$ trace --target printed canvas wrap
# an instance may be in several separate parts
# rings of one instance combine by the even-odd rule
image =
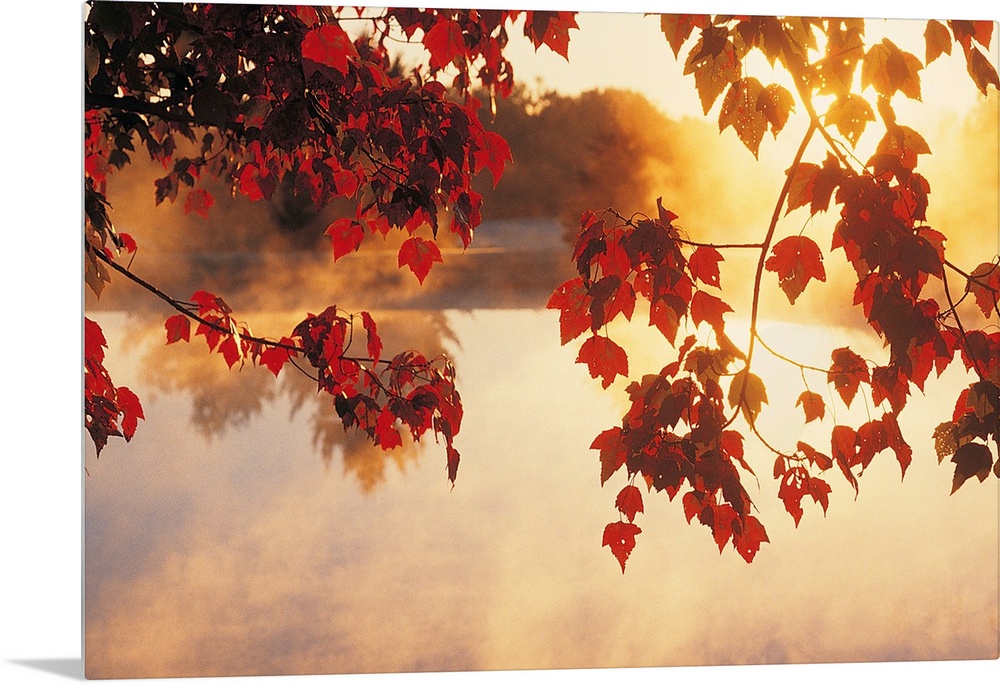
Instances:
[[[1000,472],[1000,256],[998,28],[988,20],[906,19],[574,12],[550,10],[360,8],[98,1],[84,9],[84,662],[89,679],[992,659],[998,658],[998,476]]]

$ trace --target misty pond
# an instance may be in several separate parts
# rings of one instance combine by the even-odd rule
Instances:
[[[997,657],[998,632],[997,481],[971,482],[950,497],[952,466],[937,464],[931,434],[965,380],[956,365],[909,403],[899,422],[915,453],[904,483],[891,452],[882,452],[864,473],[858,498],[844,479],[834,478],[828,514],[809,502],[798,529],[777,498],[768,452],[749,438],[747,459],[759,476],[746,482],[770,538],[749,566],[729,547],[720,555],[706,527],[686,524],[680,501],[649,495],[636,522],[643,529],[624,574],[601,540],[604,525],[617,518],[613,500],[626,479],[621,471],[601,488],[598,455],[588,447],[597,433],[620,422],[626,403],[621,379],[607,392],[575,360],[578,345],[559,345],[557,312],[544,310],[545,291],[514,289],[491,301],[481,301],[444,270],[434,300],[372,310],[387,347],[446,351],[455,363],[466,416],[455,444],[463,456],[454,488],[447,482],[445,448],[431,438],[387,452],[345,433],[328,398],[288,366],[277,381],[263,368],[228,369],[201,341],[164,346],[162,309],[90,310],[109,338],[108,368],[143,399],[145,418],[130,445],[114,439],[97,460],[89,442],[85,454],[85,656],[88,677],[127,677],[629,666]],[[758,424],[782,446],[830,428],[806,427],[792,407],[801,388],[799,373],[762,353],[759,368],[771,398]],[[761,326],[774,348],[821,365],[830,349],[857,334],[845,327],[808,327],[775,319]],[[278,299],[229,303],[262,334],[279,334],[303,317],[291,287],[286,309]],[[634,369],[659,369],[668,350],[640,325],[619,331]]]

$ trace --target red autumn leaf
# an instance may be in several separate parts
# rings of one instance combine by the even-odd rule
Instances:
[[[829,203],[833,192],[846,178],[844,169],[840,165],[839,161],[835,155],[829,152],[822,166],[811,163],[800,163],[795,168],[788,191],[786,214],[799,207],[809,205],[810,213],[814,215],[820,211],[826,211],[829,207]]]
[[[782,501],[786,510],[792,517],[797,528],[804,512],[801,506],[801,499],[806,493],[806,486],[808,475],[804,468],[796,467],[784,473],[779,487],[778,496]]]
[[[804,290],[810,279],[826,280],[822,253],[814,241],[804,236],[788,236],[773,246],[771,256],[765,261],[765,269],[777,273],[779,280],[779,285],[792,304]]]
[[[349,59],[358,57],[358,53],[349,36],[338,24],[327,23],[309,31],[303,39],[301,46],[303,59],[332,68],[343,74],[347,74]]]
[[[690,312],[693,321],[696,325],[707,321],[718,334],[722,334],[724,330],[723,313],[734,311],[727,303],[716,297],[699,290],[694,295],[691,301]]]
[[[375,429],[375,438],[377,442],[383,450],[388,450],[402,445],[402,439],[395,425],[396,417],[387,406],[383,408],[378,417]]]
[[[188,317],[182,314],[177,314],[170,317],[165,321],[166,337],[166,344],[170,344],[181,340],[190,341],[190,321]]]
[[[867,365],[861,357],[846,347],[836,349],[831,353],[832,364],[827,374],[828,383],[833,384],[847,407],[849,407],[856,394],[861,382],[869,382],[869,373]]]
[[[578,26],[573,12],[536,11],[526,11],[524,33],[532,42],[536,50],[544,44],[568,61],[569,30]]]
[[[429,272],[434,262],[442,263],[441,252],[435,243],[416,236],[403,241],[398,253],[398,265],[401,269],[405,265],[412,271],[421,284]]]
[[[966,292],[973,294],[977,305],[987,319],[998,309],[998,300],[1000,300],[1000,265],[987,262],[979,265],[972,271],[966,285]]]
[[[796,406],[802,406],[805,416],[806,424],[816,419],[823,420],[825,413],[825,404],[821,395],[810,391],[803,391],[796,402]]]
[[[809,477],[809,495],[818,503],[822,506],[825,516],[828,508],[828,497],[832,490],[829,484],[817,477]]]
[[[257,180],[257,168],[252,164],[246,164],[239,176],[239,191],[246,196],[252,201],[258,201],[264,197],[264,193]]]
[[[435,25],[426,33],[422,41],[430,54],[430,66],[434,69],[440,69],[450,65],[456,58],[465,54],[467,50],[461,27],[458,23],[449,19],[439,19]]]
[[[887,413],[883,415],[882,422],[888,446],[893,450],[901,469],[901,479],[905,477],[905,473],[909,465],[912,461],[912,449],[905,441],[902,435],[895,413]]]
[[[127,253],[131,254],[135,252],[137,248],[136,242],[129,233],[121,232],[118,235],[118,240],[120,245]]]
[[[202,188],[195,188],[187,194],[184,205],[184,213],[187,214],[193,211],[204,218],[207,218],[209,210],[215,203],[214,197]]]
[[[856,457],[856,432],[848,426],[838,425],[833,428],[831,435],[832,453],[834,460],[840,468],[845,477],[849,481],[857,493],[858,483],[851,469]]]
[[[757,104],[763,88],[759,80],[753,77],[745,77],[732,83],[723,101],[718,120],[720,133],[730,126],[734,128],[741,142],[757,157],[760,143],[767,129],[768,119]]]
[[[225,361],[231,369],[241,357],[241,353],[234,335],[226,335],[222,342],[219,344],[218,353],[222,354]]]
[[[137,419],[144,419],[144,416],[141,404],[138,398],[128,387],[121,386],[116,389],[116,398],[119,409],[122,414],[121,426],[122,430],[122,434],[126,441],[130,441],[134,434],[137,427]]]
[[[340,258],[351,252],[359,249],[364,237],[364,231],[362,225],[356,221],[346,218],[340,218],[329,225],[324,233],[332,239],[335,262]]]
[[[693,252],[688,261],[688,267],[693,278],[716,288],[720,288],[720,272],[718,264],[724,260],[720,252],[714,248],[706,246],[700,246]]]
[[[759,549],[761,544],[769,541],[766,531],[762,523],[755,516],[747,516],[743,524],[741,533],[738,535],[734,535],[734,544],[737,551],[747,563],[751,563]]]
[[[473,154],[476,169],[486,168],[491,174],[496,187],[504,171],[505,163],[513,160],[510,148],[506,140],[498,134],[492,131],[484,131],[478,140],[478,144]]]
[[[626,562],[635,545],[635,538],[637,534],[641,533],[641,529],[634,523],[620,521],[607,524],[603,536],[602,546],[608,546],[619,563],[624,574]]]
[[[867,468],[875,454],[885,449],[888,445],[883,425],[880,420],[873,420],[859,426],[856,432],[856,439],[857,459],[863,470]]]
[[[601,377],[603,389],[609,387],[617,375],[628,376],[628,362],[626,354],[623,348],[609,338],[601,336],[595,334],[586,340],[581,347],[576,362],[587,364],[589,372],[593,378]]]
[[[680,318],[674,309],[662,301],[658,301],[650,306],[649,321],[649,326],[655,326],[670,344],[674,344],[680,323]]]
[[[382,349],[382,343],[377,331],[376,324],[368,312],[361,312],[362,322],[367,334],[367,347],[368,353],[372,360],[371,362],[373,366],[378,364]]]
[[[269,346],[260,353],[259,363],[265,366],[277,377],[284,364],[290,360],[292,353],[289,349],[283,347],[273,346]],[[284,344],[293,344],[291,339],[282,337],[281,342]]]
[[[619,493],[616,499],[616,508],[627,518],[629,522],[633,522],[636,514],[644,511],[641,491],[633,485],[626,485]]]
[[[728,504],[716,506],[710,504],[708,510],[712,513],[711,524],[713,536],[721,554],[729,540],[733,538],[736,531],[734,523],[738,524],[739,516],[733,507]]]
[[[551,296],[545,308],[560,310],[560,334],[561,344],[566,344],[591,328],[590,299],[587,288],[584,284],[582,278],[575,278],[563,283]]]
[[[600,454],[601,470],[601,484],[603,485],[625,462],[627,451],[622,441],[623,433],[620,427],[614,427],[600,433],[591,444],[590,449],[598,450]]]
[[[85,359],[93,361],[100,364],[104,358],[104,350],[107,346],[107,342],[99,325],[91,319],[85,317],[84,343],[85,349]]]

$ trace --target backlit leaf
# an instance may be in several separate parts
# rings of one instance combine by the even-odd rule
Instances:
[[[182,314],[177,314],[170,317],[165,321],[166,337],[166,344],[171,344],[180,340],[190,341],[190,321],[188,317]]]
[[[688,260],[688,267],[693,278],[716,288],[720,288],[720,277],[719,262],[724,260],[722,254],[714,248],[706,246],[699,246],[691,255]]]
[[[593,335],[584,341],[579,352],[576,362],[586,364],[592,378],[601,378],[603,386],[606,390],[618,375],[628,376],[628,362],[626,354],[623,348],[609,338],[598,335]]]
[[[810,391],[805,391],[800,394],[795,406],[802,406],[805,416],[805,422],[808,423],[816,419],[823,420],[825,413],[825,404],[821,395]]]
[[[627,518],[629,522],[633,522],[636,514],[643,512],[643,502],[641,492],[638,488],[633,485],[626,485],[619,493],[616,499],[616,508]]]
[[[696,325],[707,321],[716,332],[720,334],[724,332],[724,324],[723,317],[724,313],[734,311],[729,305],[717,297],[710,295],[703,291],[699,290],[694,295],[691,302],[690,313],[693,321]]]
[[[398,253],[398,264],[400,268],[407,266],[414,274],[421,284],[431,269],[434,262],[443,262],[438,246],[433,242],[414,236],[403,242]]]
[[[876,120],[874,112],[870,104],[861,96],[853,93],[837,99],[830,107],[826,114],[825,123],[834,125],[843,137],[847,139],[851,146],[855,147],[867,124]]]
[[[732,125],[742,143],[757,157],[760,142],[767,128],[768,119],[758,106],[758,98],[763,90],[759,80],[752,77],[739,79],[731,85],[724,99],[719,116],[719,131],[723,131]]]
[[[619,563],[624,574],[626,562],[635,545],[635,536],[641,532],[641,528],[630,522],[619,521],[607,524],[603,534],[602,546],[608,546]]]
[[[341,217],[329,225],[324,233],[331,238],[332,242],[335,261],[349,253],[358,250],[364,238],[364,231],[361,224],[351,219]]]
[[[779,280],[779,285],[792,305],[804,290],[811,278],[825,282],[826,278],[822,253],[814,241],[804,236],[790,236],[781,240],[773,246],[771,256],[765,261],[765,269],[777,273]]]
[[[347,74],[349,60],[358,56],[357,50],[346,32],[336,23],[326,23],[308,32],[303,39],[301,47],[303,58],[334,69],[343,74]]]
[[[946,26],[938,21],[934,20],[928,20],[924,34],[926,48],[925,65],[929,65],[934,61],[942,54],[951,54],[952,40],[951,35]]]

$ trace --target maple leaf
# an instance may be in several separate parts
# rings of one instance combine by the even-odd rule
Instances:
[[[289,361],[293,353],[287,348],[275,346],[269,346],[261,352],[259,358],[259,363],[265,366],[277,377],[284,364]],[[281,341],[284,344],[292,344],[293,340],[283,337]]]
[[[590,449],[599,450],[601,466],[601,482],[602,486],[626,461],[627,450],[623,442],[623,432],[621,428],[613,427],[600,433],[591,444]]]
[[[627,518],[630,523],[634,521],[635,515],[644,511],[641,491],[633,485],[626,485],[618,494],[615,505],[620,512]]]
[[[478,140],[476,149],[473,153],[476,168],[486,168],[493,178],[494,189],[496,187],[504,171],[506,162],[513,161],[511,150],[506,140],[498,134],[492,131],[484,131],[482,135]]]
[[[803,391],[796,402],[796,406],[802,406],[805,416],[806,424],[816,419],[823,420],[825,413],[825,404],[821,395],[810,391]]]
[[[561,344],[566,344],[591,328],[590,299],[587,288],[581,278],[575,278],[563,283],[551,296],[545,308],[560,310],[560,332]]]
[[[858,492],[858,485],[857,480],[851,470],[856,458],[856,432],[848,426],[835,425],[831,434],[831,442],[833,459],[838,465],[846,479],[850,482],[856,493]]]
[[[130,441],[134,434],[137,427],[137,419],[145,419],[139,398],[127,387],[123,386],[119,386],[116,390],[116,400],[118,408],[122,415],[121,425],[122,435],[126,441]]]
[[[346,218],[340,218],[330,224],[323,234],[331,237],[332,241],[335,262],[340,258],[353,251],[357,251],[363,242],[364,232],[362,225],[356,221]]]
[[[905,478],[905,473],[912,460],[912,449],[905,441],[902,435],[895,413],[885,413],[882,418],[882,423],[888,447],[893,450],[901,469],[901,479]]]
[[[727,40],[728,30],[723,27],[706,26],[702,31],[702,36],[692,49],[685,63],[683,74],[693,74],[704,114],[708,114],[715,102],[728,85],[740,78],[740,60],[736,53],[735,46],[731,40]]]
[[[107,346],[107,342],[100,325],[85,316],[84,342],[85,352],[85,359],[94,361],[96,363],[102,363],[104,358],[104,350]]]
[[[765,261],[765,269],[776,273],[779,278],[779,285],[792,304],[804,290],[810,279],[815,279],[825,282],[826,278],[822,253],[814,241],[804,236],[788,236],[773,246],[771,256]]]
[[[343,74],[347,74],[349,61],[358,58],[358,53],[349,36],[337,23],[327,23],[309,31],[304,37],[301,46],[302,58],[332,68]]]
[[[956,465],[951,494],[955,493],[969,478],[976,476],[981,483],[989,476],[993,462],[992,454],[986,445],[974,442],[968,442],[958,448],[951,460]]]
[[[688,267],[693,278],[717,288],[721,288],[719,262],[724,260],[722,254],[714,248],[707,246],[699,246],[691,255],[688,260]]]
[[[709,15],[703,14],[661,14],[660,19],[662,31],[676,58],[685,41],[689,38],[695,28],[703,28],[709,25],[710,21]]]
[[[576,362],[587,364],[589,372],[594,379],[601,377],[603,389],[609,387],[617,375],[628,376],[628,362],[626,354],[623,348],[609,338],[595,334],[586,340],[581,347]]]
[[[190,320],[186,315],[180,314],[176,314],[166,319],[165,323],[166,335],[166,344],[171,344],[180,340],[190,341]]]
[[[403,241],[398,253],[398,265],[401,269],[405,265],[412,271],[421,284],[431,269],[433,262],[443,262],[440,251],[435,243],[416,236]]]
[[[461,26],[455,21],[448,19],[439,19],[435,24],[425,35],[422,41],[430,54],[430,65],[432,69],[440,69],[449,65],[457,58],[464,55],[467,50]]]
[[[734,407],[739,406],[749,423],[753,424],[762,409],[762,405],[768,403],[766,391],[763,381],[756,375],[745,369],[734,377],[729,387],[728,398],[729,406]]]
[[[790,92],[782,86],[772,83],[764,88],[760,93],[756,105],[757,110],[763,114],[766,119],[775,138],[784,127],[794,106],[794,99]]]
[[[383,450],[388,450],[402,445],[401,437],[395,426],[396,415],[387,406],[382,409],[377,420],[375,428],[375,437],[376,441]]]
[[[536,50],[544,44],[568,61],[569,29],[578,28],[573,12],[536,11],[526,11],[524,35],[531,40]]]
[[[608,524],[605,528],[603,535],[602,547],[607,545],[619,563],[624,574],[626,562],[635,545],[635,538],[637,534],[641,533],[641,529],[635,524],[630,522],[619,521]]]
[[[845,180],[845,173],[838,160],[834,155],[829,153],[822,166],[810,163],[800,163],[795,167],[788,192],[786,214],[799,207],[809,204],[811,214],[827,210],[833,191]]]
[[[927,23],[924,34],[926,48],[925,65],[929,65],[942,54],[951,54],[952,41],[951,36],[946,26],[938,21],[930,19]]]
[[[985,96],[990,85],[994,85],[994,88],[1000,89],[1000,78],[995,68],[989,59],[978,49],[971,47],[966,50],[967,66],[967,70],[977,87]]]
[[[757,157],[760,143],[767,128],[768,119],[758,105],[758,100],[762,93],[763,87],[759,80],[753,77],[747,77],[738,80],[731,84],[723,101],[718,121],[720,133],[730,126],[734,128],[741,142]]]
[[[807,493],[806,486],[808,475],[804,468],[795,467],[780,475],[781,479],[779,487],[778,496],[783,502],[785,508],[792,518],[797,528],[804,512],[801,506],[801,499]]]
[[[209,209],[215,204],[214,197],[202,188],[195,188],[187,194],[184,205],[184,213],[187,214],[193,211],[203,218],[208,218]]]
[[[863,359],[847,347],[835,349],[831,354],[832,360],[831,367],[827,374],[827,381],[835,387],[848,408],[856,394],[861,382],[869,382],[869,373],[867,365]]]
[[[733,542],[737,551],[744,560],[748,563],[752,562],[762,543],[769,541],[766,531],[762,523],[755,516],[747,516],[742,525],[742,528],[739,534],[734,534]]]
[[[825,119],[826,125],[833,124],[854,148],[869,122],[877,120],[871,106],[862,96],[853,93],[839,97],[834,101],[827,112]]]
[[[901,50],[886,37],[880,43],[872,46],[865,54],[862,64],[861,80],[862,90],[870,85],[881,95],[890,98],[899,90],[911,99],[921,100],[919,73],[923,66],[917,57]]]
[[[972,271],[966,285],[966,292],[973,294],[976,303],[986,318],[990,318],[994,311],[998,311],[998,301],[1000,301],[1000,265],[987,262],[979,265]]]
[[[693,321],[696,325],[707,321],[717,334],[724,334],[724,324],[723,317],[724,313],[734,311],[729,305],[720,299],[699,290],[693,296],[690,307],[690,314]]]
[[[235,363],[242,358],[242,355],[236,339],[234,335],[226,335],[218,347],[218,353],[222,354],[224,359],[231,369]]]

